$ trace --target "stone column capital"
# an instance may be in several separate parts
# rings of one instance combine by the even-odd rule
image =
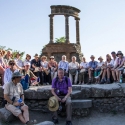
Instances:
[[[52,14],[50,14],[49,17],[52,18],[55,16]]]
[[[75,17],[75,20],[78,21],[81,19],[79,17]]]

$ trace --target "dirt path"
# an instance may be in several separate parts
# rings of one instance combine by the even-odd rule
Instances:
[[[73,125],[125,125],[125,113],[115,114],[116,115],[105,113],[98,113],[95,111],[93,111],[89,117],[79,118],[73,117]],[[44,114],[39,111],[30,111],[30,115],[31,119],[35,119],[39,122],[37,123],[44,121],[51,121],[51,114],[46,113]],[[0,123],[0,125],[23,125],[19,120],[15,120],[14,122],[8,124],[6,123]],[[61,118],[60,116],[59,119],[59,124],[57,125],[65,125],[65,117]]]

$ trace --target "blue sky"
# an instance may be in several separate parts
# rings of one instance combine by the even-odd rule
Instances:
[[[81,18],[80,23],[80,40],[83,53],[89,62],[91,54],[95,55],[96,59],[100,56],[104,56],[104,60],[106,54],[111,53],[111,51],[116,51],[121,50],[125,54],[125,0],[62,0],[64,1],[58,0],[0,0],[0,45],[6,46],[11,48],[15,50],[25,51],[26,55],[28,53],[32,55],[32,56],[36,53],[40,54],[42,47],[49,42],[49,19],[48,15],[50,14],[50,5],[68,5],[76,7],[81,10],[80,17]],[[54,39],[60,37],[65,36],[65,20],[64,16],[54,16]],[[70,42],[75,42],[76,40],[75,35],[76,37],[75,28],[75,21],[73,17],[70,17],[69,25],[70,29]]]

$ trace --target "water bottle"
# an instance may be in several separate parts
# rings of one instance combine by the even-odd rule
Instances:
[[[23,99],[19,99],[18,101],[20,105],[22,101],[22,100]],[[17,106],[17,108],[20,108],[20,106]]]
[[[123,78],[121,73],[120,78],[120,83],[122,83]]]

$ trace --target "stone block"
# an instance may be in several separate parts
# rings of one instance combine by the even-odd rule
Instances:
[[[38,99],[49,99],[52,95],[51,90],[51,86],[45,86],[43,87],[39,87],[37,90],[37,95]]]
[[[79,92],[81,89],[81,85],[73,85],[72,88],[73,92],[74,91],[78,90]]]
[[[72,100],[72,107],[75,108],[81,108],[79,109],[86,108],[91,108],[92,106],[92,100]]]
[[[82,94],[81,91],[77,90],[76,90],[72,92],[71,97],[73,99],[81,99],[82,98]]]
[[[49,121],[45,121],[37,124],[35,125],[55,125],[53,122]]]
[[[2,120],[8,122],[13,121],[15,118],[15,116],[9,111],[5,108],[1,108],[0,111],[0,120]]]
[[[32,89],[29,89],[24,91],[25,100],[26,99],[37,99],[37,94],[36,90],[37,92],[36,88]]]

